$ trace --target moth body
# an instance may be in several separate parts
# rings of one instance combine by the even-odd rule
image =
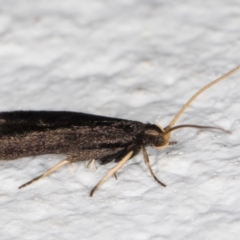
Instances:
[[[42,178],[47,176],[61,167],[69,163],[90,160],[98,160],[102,165],[114,161],[118,163],[111,169],[106,174],[90,192],[91,197],[99,186],[116,173],[128,160],[132,158],[142,150],[144,161],[148,168],[152,176],[161,186],[166,187],[155,175],[152,170],[145,147],[150,146],[160,149],[169,145],[170,136],[170,132],[179,128],[187,127],[215,129],[227,131],[219,127],[199,126],[189,124],[174,126],[175,122],[193,101],[203,92],[222,80],[225,79],[240,69],[240,66],[237,67],[220,77],[206,85],[196,92],[182,107],[177,113],[167,127],[163,128],[153,124],[146,124],[136,121],[93,115],[84,113],[57,111],[22,111],[4,112],[0,113],[0,160],[12,160],[30,156],[34,156],[46,154],[66,154],[67,158],[44,173],[19,187],[20,188],[24,187]]]
[[[30,156],[34,156],[48,154],[65,154],[71,157],[71,161],[85,161],[93,159],[99,160],[100,163],[105,164],[112,161],[118,162],[126,152],[132,150],[137,153],[141,148],[141,146],[161,146],[163,143],[163,135],[161,129],[155,125],[151,124],[145,124],[140,122],[81,113],[74,112],[54,111],[14,111],[12,112],[4,112],[0,113],[0,159],[5,160],[12,160]]]

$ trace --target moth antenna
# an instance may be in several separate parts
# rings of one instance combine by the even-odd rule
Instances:
[[[230,134],[232,132],[227,130],[226,130],[220,127],[208,126],[195,125],[189,124],[184,124],[182,125],[178,125],[171,128],[167,128],[165,132],[163,133],[166,134],[167,134],[177,129],[182,128],[191,128],[206,129],[213,129],[223,131]]]
[[[196,92],[183,106],[178,112],[167,127],[164,129],[171,129],[175,123],[182,114],[191,103],[203,92],[209,88],[216,84],[222,80],[227,78],[231,75],[233,74],[240,69],[240,65],[238,66],[220,77],[206,85]]]

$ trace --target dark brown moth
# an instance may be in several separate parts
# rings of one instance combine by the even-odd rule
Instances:
[[[66,154],[67,158],[39,176],[19,187],[20,188],[24,187],[50,174],[65,165],[70,163],[91,160],[98,160],[100,164],[106,164],[113,161],[117,163],[98,183],[90,193],[91,197],[99,186],[107,180],[111,176],[115,175],[118,170],[130,159],[142,151],[145,163],[154,179],[161,185],[165,187],[166,185],[159,180],[153,173],[145,147],[150,146],[160,149],[166,147],[170,144],[170,132],[179,128],[187,127],[224,129],[214,127],[190,125],[184,125],[174,126],[175,122],[190,104],[204,91],[220,81],[226,78],[235,72],[240,69],[240,65],[226,74],[208,84],[193,95],[179,111],[167,127],[163,128],[154,124],[147,124],[136,121],[127,120],[74,112],[54,111],[22,111],[4,112],[0,113],[0,159],[5,160],[12,160],[30,156],[49,154]]]

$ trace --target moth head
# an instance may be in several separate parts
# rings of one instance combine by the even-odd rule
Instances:
[[[147,124],[145,131],[144,130],[145,140],[145,144],[148,145],[152,146],[158,149],[166,147],[169,144],[170,134],[165,134],[164,135],[165,131],[161,126],[157,125],[155,125],[149,124],[148,126]]]
[[[159,145],[153,146],[157,149],[161,149],[167,147],[169,145],[170,137],[170,133],[166,133],[166,129],[161,127],[160,125],[156,125],[162,133],[162,140],[163,141],[159,142]]]

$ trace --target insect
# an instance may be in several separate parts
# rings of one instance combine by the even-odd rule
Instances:
[[[231,75],[235,72],[240,69],[240,65],[217,79],[208,84],[195,93],[183,106],[175,116],[167,127],[163,128],[157,125],[135,121],[107,117],[75,112],[53,111],[22,111],[4,112],[0,113],[0,159],[5,160],[12,160],[30,156],[49,154],[65,154],[67,158],[51,168],[44,173],[19,187],[22,188],[38,180],[47,176],[66,164],[96,159],[101,164],[106,164],[113,161],[117,163],[115,164],[90,192],[90,196],[110,177],[114,175],[127,161],[135,156],[142,150],[144,160],[153,178],[163,187],[167,186],[156,177],[151,167],[145,147],[150,146],[160,149],[164,148],[171,144],[170,139],[170,133],[174,130],[185,127],[208,128],[223,130],[222,128],[208,126],[184,125],[174,126],[175,122],[186,109],[202,92]]]

